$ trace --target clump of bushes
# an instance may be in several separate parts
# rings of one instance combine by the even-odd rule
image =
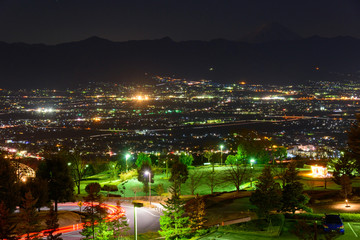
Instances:
[[[119,175],[120,179],[120,181],[124,182],[125,181],[130,180],[137,177],[138,174],[136,169],[132,169],[134,170],[129,170],[128,172],[124,172]]]
[[[117,192],[118,190],[118,189],[117,185],[104,185],[101,189],[101,190],[109,192]]]
[[[290,219],[294,219],[313,220],[317,220],[321,221],[325,215],[326,214],[314,213],[307,213],[295,214],[295,215],[286,213],[288,214],[285,214],[285,218]],[[341,213],[340,215],[343,220],[346,221],[356,222],[360,222],[360,214],[354,213]],[[337,213],[330,213],[333,214],[339,214]]]
[[[267,230],[269,226],[270,221],[269,223],[266,219],[255,219],[248,222],[234,224],[220,227],[221,230],[239,231],[250,232],[266,231]],[[284,215],[282,214],[274,214],[270,216],[271,224],[273,226],[283,226],[285,219]]]

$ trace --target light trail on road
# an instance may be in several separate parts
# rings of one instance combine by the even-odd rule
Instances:
[[[106,208],[108,212],[108,214],[106,218],[105,219],[106,222],[111,221],[117,220],[125,215],[125,211],[122,207],[110,204],[103,204],[104,208]],[[81,230],[84,228],[84,223],[78,223],[80,224],[75,224],[58,228],[53,234],[57,234],[62,233],[60,234]],[[47,232],[49,231],[49,228],[38,233],[40,237],[45,237]],[[77,206],[77,204],[75,203],[66,203],[65,206]],[[22,235],[19,239],[25,239],[26,235]],[[29,236],[36,234],[37,233],[33,233]]]

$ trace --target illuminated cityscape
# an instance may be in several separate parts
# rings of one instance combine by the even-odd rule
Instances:
[[[42,89],[13,91],[1,90],[1,143],[3,148],[17,148],[19,153],[23,151],[34,156],[40,155],[43,148],[52,148],[55,152],[65,147],[86,152],[91,155],[102,156],[120,153],[125,150],[148,153],[185,151],[200,152],[212,147],[206,145],[207,140],[228,141],[232,138],[235,130],[244,129],[253,129],[265,136],[274,139],[277,143],[290,149],[303,145],[314,145],[312,149],[298,149],[304,154],[312,152],[310,157],[316,157],[322,149],[338,150],[344,148],[346,143],[346,132],[354,122],[360,99],[359,92],[360,84],[355,82],[341,83],[322,82],[296,86],[272,86],[252,85],[244,83],[234,84],[217,84],[210,81],[190,81],[179,79],[156,77],[156,83],[152,85],[122,85],[105,83],[93,84],[63,91]]]
[[[194,0],[190,1],[108,0],[2,0],[0,4],[0,239],[5,240],[149,240],[266,240],[270,239],[289,240],[357,240],[360,235],[360,1],[284,1]]]

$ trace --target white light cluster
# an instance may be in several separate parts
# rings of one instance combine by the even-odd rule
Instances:
[[[37,107],[36,112],[41,113],[51,113],[55,111],[53,108],[38,108]]]

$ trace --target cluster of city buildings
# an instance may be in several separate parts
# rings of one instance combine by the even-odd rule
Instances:
[[[207,80],[195,81],[165,77],[155,77],[153,84],[135,85],[125,85],[109,83],[93,83],[73,89],[60,90],[48,89],[0,90],[0,146],[21,151],[34,156],[39,156],[43,150],[57,151],[63,148],[73,149],[99,156],[109,155],[124,151],[143,152],[166,152],[187,151],[200,152],[211,148],[217,144],[232,141],[235,134],[244,129],[251,129],[289,149],[290,154],[310,157],[314,159],[324,157],[326,153],[346,147],[347,131],[355,121],[355,115],[359,109],[360,95],[360,83],[355,81],[333,82],[310,82],[306,85],[276,86],[253,85],[242,82],[231,84],[217,84]]]

